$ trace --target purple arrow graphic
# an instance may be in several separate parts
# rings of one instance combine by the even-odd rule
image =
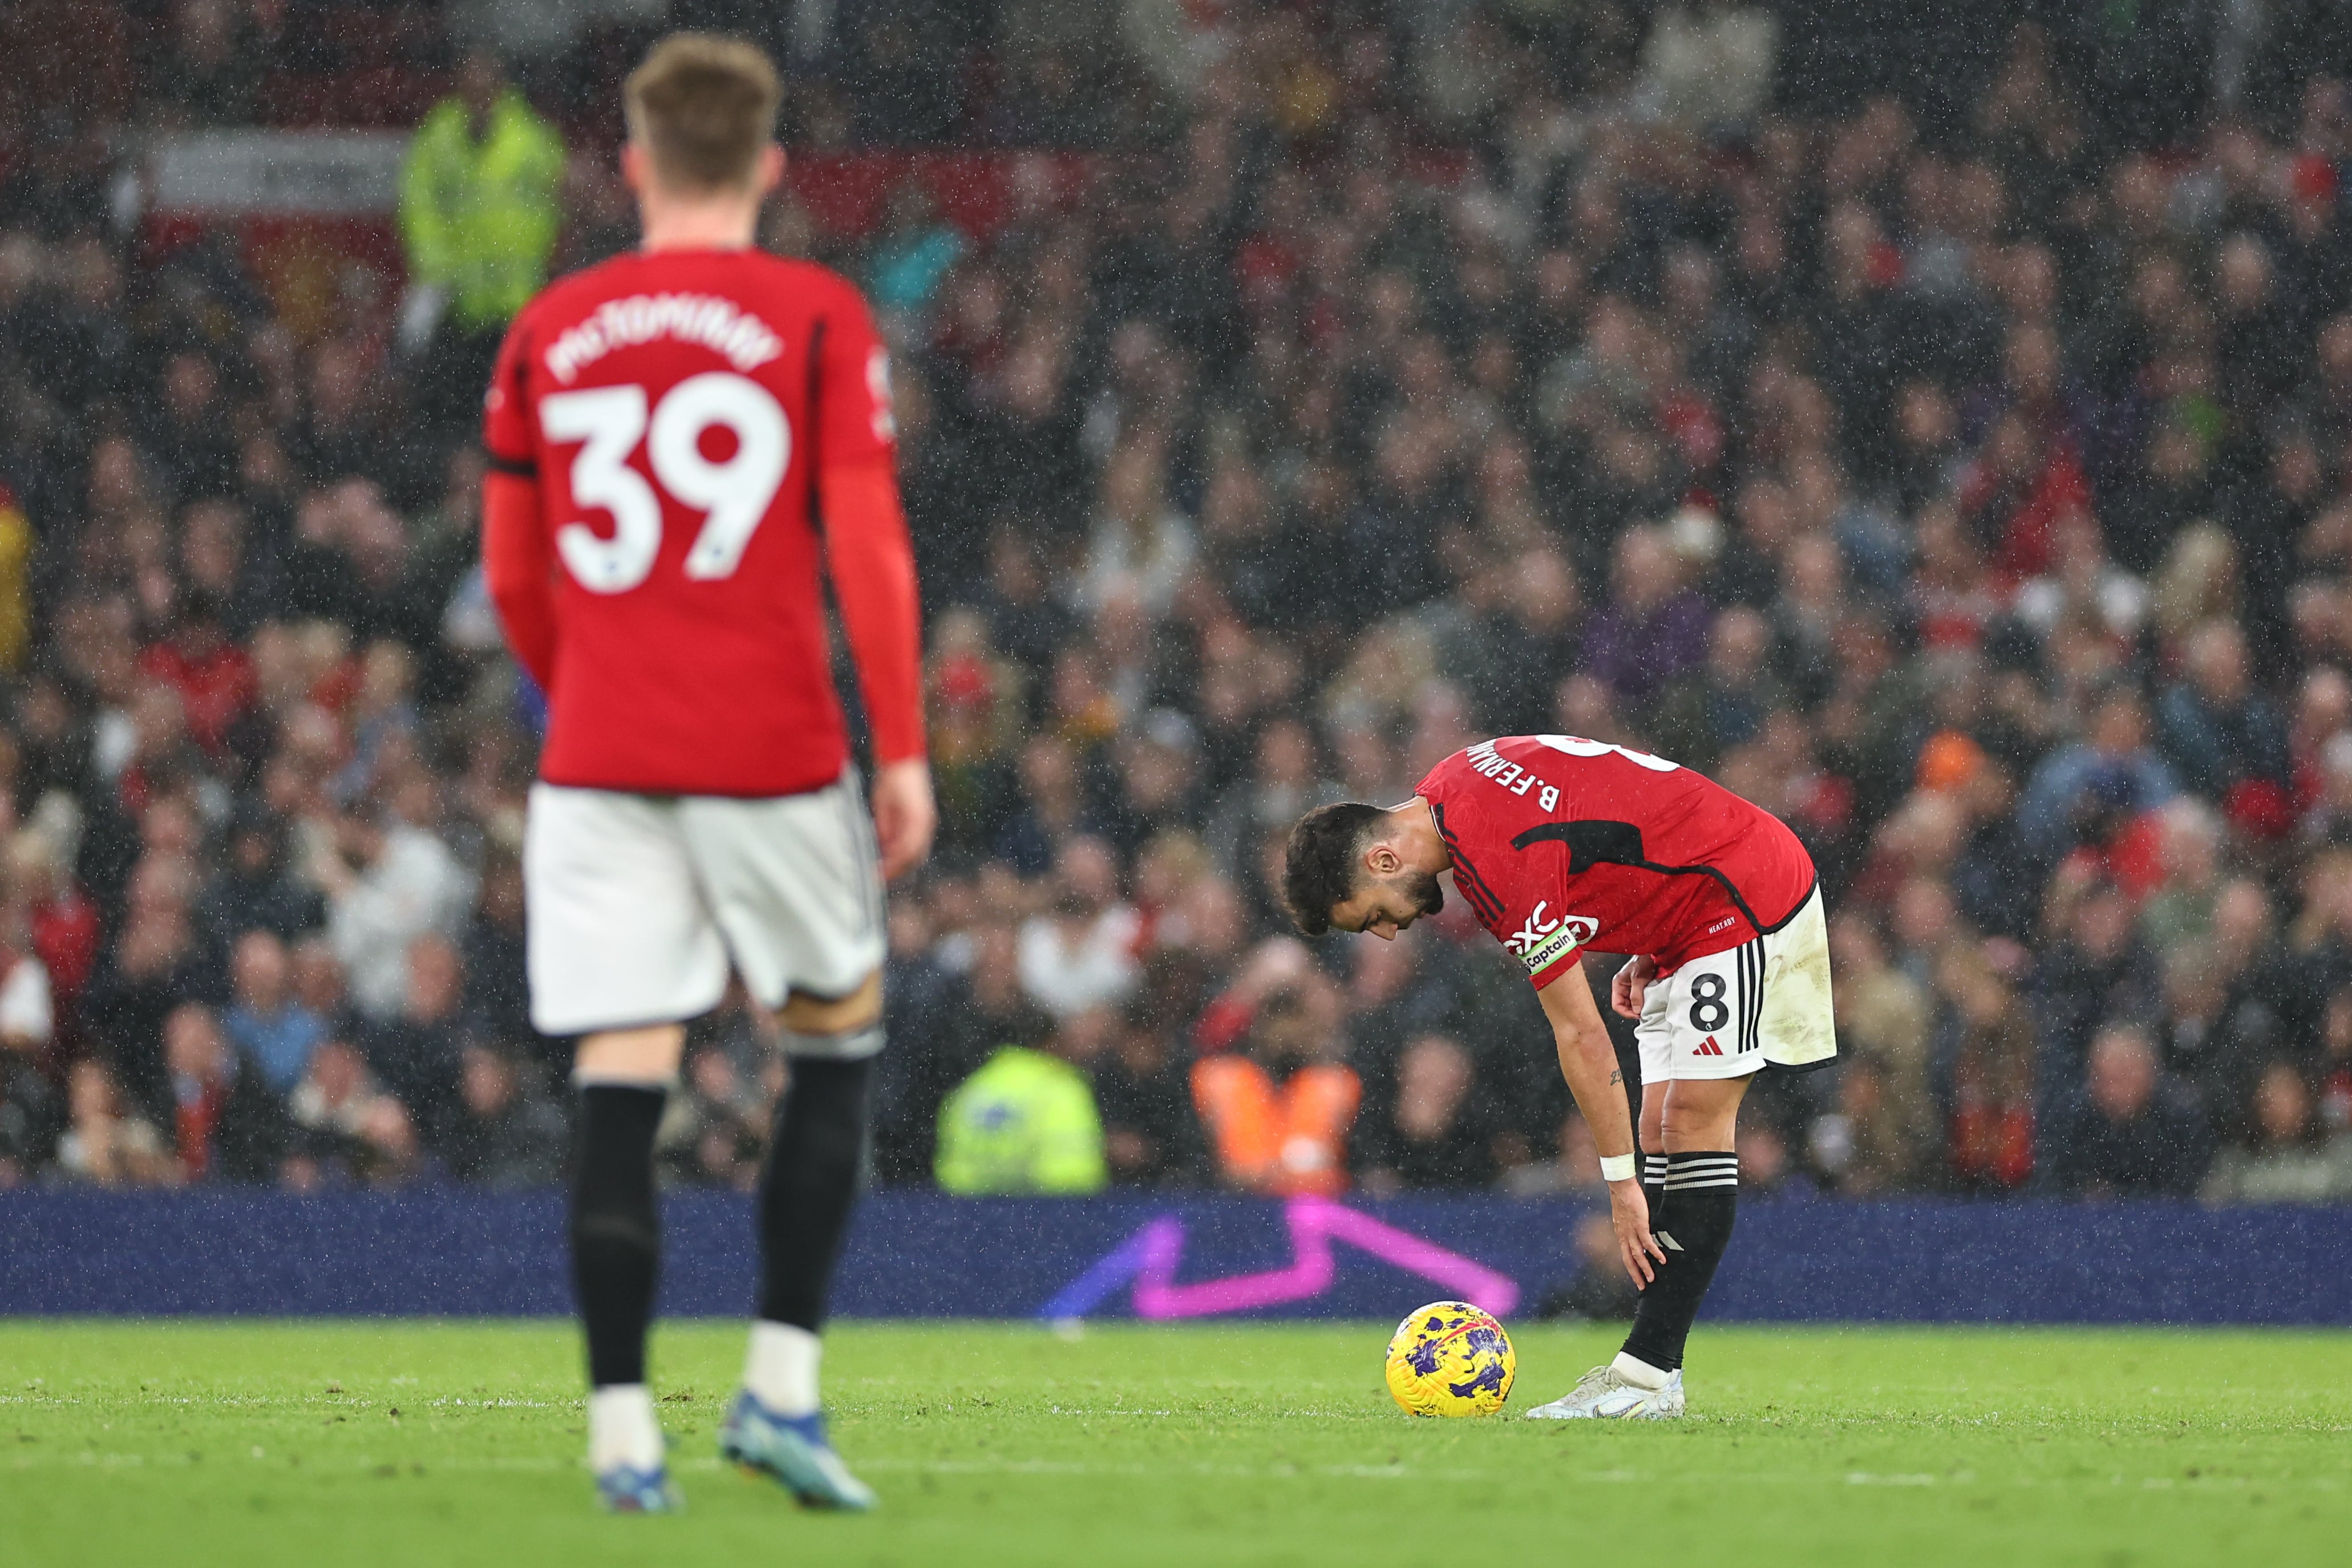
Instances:
[[[1119,1285],[1132,1278],[1134,1311],[1142,1319],[1165,1320],[1234,1313],[1309,1299],[1328,1291],[1337,1274],[1332,1242],[1340,1241],[1443,1286],[1459,1297],[1501,1317],[1515,1308],[1520,1291],[1510,1278],[1418,1237],[1329,1200],[1303,1197],[1287,1201],[1284,1209],[1296,1256],[1286,1269],[1181,1285],[1174,1282],[1186,1239],[1182,1220],[1172,1216],[1156,1219],[1132,1235],[1051,1301],[1039,1314],[1048,1320],[1086,1316],[1115,1294]]]

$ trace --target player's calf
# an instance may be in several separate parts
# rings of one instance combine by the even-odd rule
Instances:
[[[873,1494],[849,1475],[824,1435],[819,1383],[821,1340],[832,1276],[861,1185],[867,1130],[873,1059],[882,1046],[878,975],[846,998],[828,1001],[794,997],[782,1013],[791,1077],[778,1107],[772,1145],[758,1192],[763,1270],[760,1299],[747,1354],[743,1391],[720,1437],[729,1458],[772,1476],[809,1505],[860,1510],[873,1506]]]
[[[1665,1251],[1665,1260],[1643,1294],[1633,1328],[1614,1365],[1627,1378],[1648,1385],[1679,1372],[1689,1331],[1733,1232],[1737,1211],[1738,1158],[1728,1151],[1670,1153],[1661,1201],[1652,1218],[1652,1230]]]
[[[591,1387],[588,1413],[591,1463],[607,1507],[628,1511],[657,1511],[674,1503],[666,1476],[664,1446],[646,1379],[646,1343],[658,1270],[659,1240],[652,1165],[654,1140],[666,1103],[667,1091],[660,1085],[593,1082],[581,1085],[580,1146],[572,1205],[571,1235],[575,1286],[585,1332]]]

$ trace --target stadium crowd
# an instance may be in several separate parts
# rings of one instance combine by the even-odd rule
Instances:
[[[1098,160],[1076,202],[1023,185],[996,233],[959,233],[909,184],[875,235],[845,241],[781,202],[769,237],[856,277],[895,341],[901,472],[925,582],[940,854],[893,894],[877,1179],[976,1191],[1218,1185],[1276,1192],[1580,1189],[1598,1176],[1525,977],[1456,905],[1391,944],[1289,935],[1273,868],[1292,818],[1326,800],[1398,800],[1439,758],[1493,733],[1565,731],[1652,750],[1707,772],[1795,826],[1821,865],[1831,910],[1843,1063],[1757,1088],[1740,1148],[1751,1189],[2352,1199],[2352,89],[2320,76],[2148,146],[2090,110],[2044,35],[2027,27],[1948,123],[1878,96],[1825,115],[1776,110],[1769,13],[1675,5],[1578,75],[1497,13],[1423,61],[1380,6],[1232,7],[1191,79],[1171,79],[1165,146]],[[297,329],[222,234],[164,246],[110,226],[108,164],[84,127],[29,143],[0,179],[0,652],[9,695],[0,738],[0,1184],[544,1185],[567,1158],[566,1043],[534,1034],[524,1004],[519,849],[538,703],[504,654],[475,567],[479,458],[388,289],[354,268]],[[748,1185],[782,1071],[740,998],[697,1025],[662,1145],[677,1183]],[[627,243],[608,146],[573,149],[560,168],[558,270]],[[232,0],[189,0],[192,28],[252,18]]]

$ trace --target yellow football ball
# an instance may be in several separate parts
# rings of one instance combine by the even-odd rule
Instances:
[[[1429,1416],[1489,1416],[1503,1408],[1516,1373],[1516,1354],[1500,1322],[1489,1313],[1466,1302],[1448,1301],[1425,1305],[1402,1320],[1388,1345],[1385,1370],[1387,1386],[1400,1406],[1412,1415]]]

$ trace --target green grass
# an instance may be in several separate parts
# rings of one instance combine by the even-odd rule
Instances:
[[[1414,1422],[1393,1408],[1378,1381],[1385,1326],[1101,1327],[1068,1343],[1028,1325],[841,1325],[830,1335],[827,1373],[837,1440],[885,1500],[868,1519],[809,1516],[713,1459],[710,1437],[739,1363],[740,1329],[691,1323],[661,1331],[655,1370],[689,1511],[677,1518],[607,1519],[590,1511],[572,1332],[551,1323],[105,1323],[0,1321],[0,1564],[1177,1564],[1302,1563],[1777,1565],[2308,1563],[2352,1562],[2352,1337],[2342,1334],[1708,1329],[1698,1332],[1690,1416],[1678,1424],[1559,1425],[1515,1419],[1614,1348],[1604,1333],[1522,1327],[1512,1411],[1489,1421]]]

